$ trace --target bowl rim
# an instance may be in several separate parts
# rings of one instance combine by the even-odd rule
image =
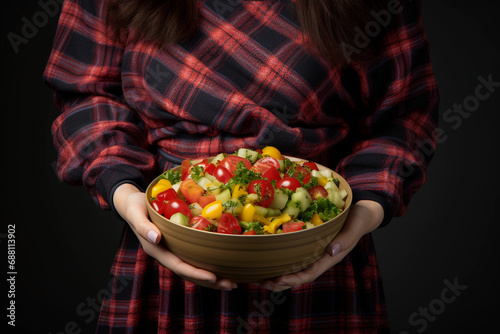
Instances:
[[[353,198],[352,190],[348,182],[339,174],[335,171],[321,164],[315,162],[319,169],[328,170],[333,172],[335,178],[342,180],[348,194],[345,200],[345,205],[341,213],[332,219],[312,228],[293,232],[274,234],[251,235],[235,234],[228,234],[205,231],[196,229],[186,226],[177,224],[168,219],[154,210],[149,200],[152,188],[164,172],[153,179],[149,184],[145,192],[147,207],[149,215],[153,214],[159,217],[161,221],[164,221],[170,224],[184,228],[190,231],[195,231],[213,236],[216,238],[224,239],[237,237],[240,238],[252,238],[252,240],[265,237],[269,239],[271,237],[281,237],[288,236],[291,238],[302,233],[314,230],[318,232],[323,229],[327,228],[326,226],[332,223],[340,217],[349,213]],[[296,162],[307,162],[310,160],[284,155],[282,156]],[[200,157],[200,159],[206,159],[209,161],[213,160],[215,156],[206,158]],[[179,165],[170,169],[171,170],[180,169],[183,167]]]

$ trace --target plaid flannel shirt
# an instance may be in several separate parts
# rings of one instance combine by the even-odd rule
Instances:
[[[293,17],[290,1],[200,0],[200,27],[192,40],[161,48],[145,41],[120,43],[110,38],[102,0],[67,0],[64,4],[52,52],[43,77],[56,92],[55,101],[62,114],[53,123],[52,131],[58,155],[58,172],[61,179],[73,184],[85,184],[99,206],[109,210],[113,189],[123,182],[131,182],[143,188],[159,173],[180,163],[183,159],[214,155],[220,152],[233,152],[240,147],[257,148],[271,144],[287,154],[314,160],[334,168],[350,183],[356,201],[362,199],[376,200],[384,207],[386,224],[394,215],[402,215],[412,195],[423,185],[434,142],[439,96],[430,62],[428,44],[422,25],[419,1],[401,0],[401,11],[389,16],[391,23],[375,38],[381,42],[376,55],[369,63],[334,66],[322,59],[315,50],[306,47],[307,41]],[[116,292],[103,306],[102,321],[116,324],[129,328],[141,312],[132,310],[140,299],[150,307],[159,307],[173,275],[149,259],[138,245],[126,236],[112,271],[114,277],[127,277],[135,281],[133,289],[126,289],[126,298]],[[346,311],[331,310],[332,321],[347,324],[352,328],[362,328],[362,314],[383,314],[384,308],[376,262],[367,236],[342,263],[335,272],[345,271],[341,278],[329,271],[329,291],[358,291],[350,296]],[[161,275],[154,292],[136,284],[146,274],[155,276]],[[238,324],[233,314],[219,310],[220,315],[234,331]],[[360,296],[360,285],[372,294],[372,303],[355,303]],[[310,314],[302,309],[289,311],[289,318],[310,320]],[[159,321],[143,316],[145,320],[164,328],[173,328],[168,319]],[[299,294],[316,289],[319,282],[289,292]],[[189,282],[182,282],[185,294],[195,293]],[[360,277],[345,272],[364,272]],[[365,251],[367,259],[355,258]],[[385,322],[382,317],[372,324]],[[327,310],[317,325],[329,314]],[[372,26],[378,22],[374,15]]]

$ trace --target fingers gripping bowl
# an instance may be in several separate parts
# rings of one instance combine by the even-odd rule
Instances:
[[[311,222],[299,222],[307,216],[306,200],[293,202],[293,194],[300,191],[280,188],[288,195],[285,208],[276,211],[282,204],[271,203],[268,197],[252,196],[247,185],[241,189],[236,185],[228,186],[231,190],[231,201],[239,198],[243,202],[237,212],[233,209],[223,205],[224,212],[231,212],[233,216],[237,216],[242,230],[219,233],[223,223],[220,215],[212,216],[217,209],[211,211],[210,200],[200,200],[204,205],[203,209],[197,205],[190,205],[192,217],[188,222],[179,222],[177,215],[164,214],[164,206],[160,209],[156,200],[159,191],[155,187],[164,178],[163,174],[154,179],[146,190],[147,208],[152,221],[162,233],[162,241],[170,251],[189,264],[213,272],[220,278],[226,278],[238,283],[258,282],[267,279],[300,271],[319,259],[325,252],[326,247],[342,228],[352,203],[352,192],[347,182],[340,175],[324,166],[317,164],[305,164],[312,175],[311,179],[323,185],[332,196],[331,181],[335,181],[337,193],[342,195],[342,207],[333,218],[326,220],[323,214],[323,222],[315,212]],[[193,166],[202,165],[204,170],[212,169],[211,164],[220,165],[226,155],[189,162],[170,171],[185,174],[181,177],[189,180],[192,176],[200,182],[199,176],[193,175]],[[283,170],[282,161],[292,161],[295,166],[304,166],[305,161],[291,157],[277,156],[280,167],[276,166],[280,173],[277,177],[283,179],[293,175],[289,170]],[[309,212],[313,208],[318,199],[324,191],[317,193],[309,188]],[[259,170],[257,162],[263,159],[259,152],[258,159],[251,159],[251,170],[259,171],[258,175],[262,176],[266,170]],[[197,229],[195,225],[203,215],[214,224],[204,225],[204,229]],[[188,202],[178,185],[172,187],[182,200]],[[279,179],[272,181],[275,193],[279,192],[275,187],[285,182],[278,184]],[[256,229],[242,220],[255,220]],[[270,205],[266,210],[257,204]],[[264,195],[261,187],[263,183],[256,188]],[[186,175],[186,167],[190,171],[191,175]],[[226,196],[219,193],[217,199]],[[242,234],[245,228],[251,228]],[[201,173],[199,168],[194,173]],[[250,157],[245,152],[243,156]]]

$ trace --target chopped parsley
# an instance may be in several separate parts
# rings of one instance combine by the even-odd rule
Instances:
[[[299,214],[299,219],[306,221],[311,221],[313,215],[317,212],[319,215],[322,221],[326,222],[334,218],[343,211],[339,208],[332,202],[329,199],[320,197],[305,211]]]
[[[263,226],[258,222],[249,222],[239,221],[239,223],[243,231],[243,233],[254,230],[256,233],[257,234],[264,234],[263,230]]]
[[[246,168],[243,162],[240,161],[238,164],[233,177],[231,179],[226,185],[225,188],[231,189],[236,185],[240,184],[241,185],[247,185],[254,180],[263,179],[263,177],[259,174]]]
[[[173,185],[181,181],[181,173],[182,172],[178,171],[167,170],[166,172],[161,175],[161,179],[165,179],[167,180]]]
[[[191,176],[193,180],[197,181],[202,177],[204,176],[204,169],[202,166],[196,165],[191,168]]]
[[[313,176],[311,176],[310,181],[306,184],[303,183],[303,187],[307,189],[311,189],[313,187],[318,185],[318,178]]]

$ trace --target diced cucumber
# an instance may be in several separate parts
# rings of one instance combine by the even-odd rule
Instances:
[[[189,226],[189,218],[180,212],[176,212],[178,213],[173,214],[169,220],[177,224],[190,227]]]
[[[219,153],[221,154],[218,154],[215,158],[211,160],[211,163],[216,164],[217,162],[222,161],[225,157],[223,153]]]
[[[268,209],[261,206],[256,205],[254,206],[255,208],[255,214],[256,214],[266,217],[268,216],[268,211],[269,211]]]
[[[284,166],[284,160],[278,160],[280,166],[279,169],[280,172],[284,172],[285,167]]]
[[[276,189],[274,194],[274,198],[272,203],[270,204],[269,208],[271,208],[281,210],[285,207],[287,202],[289,198],[284,192],[279,189]]]
[[[311,200],[311,198],[308,190],[303,187],[299,187],[295,190],[296,194],[297,192],[302,193]]]
[[[216,200],[222,201],[220,202],[225,202],[230,200],[231,198],[231,194],[229,189],[226,189],[220,193],[216,195],[215,194]]]
[[[208,193],[216,195],[220,193],[221,193],[221,184],[218,180],[214,180],[207,185],[207,189],[206,189]]]
[[[223,203],[223,207],[225,207],[225,208],[224,212],[233,214],[233,215],[237,216],[242,212],[243,206],[239,200],[235,198],[233,198],[228,201],[224,202]]]
[[[328,199],[333,203],[339,208],[343,210],[345,205],[345,203],[343,199],[342,198],[340,191],[333,191],[330,187],[328,190],[327,188],[328,194]]]
[[[281,212],[286,213],[293,219],[296,218],[299,214],[300,213],[300,209],[297,207],[292,206],[288,206]]]
[[[319,178],[325,178],[325,176],[318,171],[314,170],[312,170],[311,175],[311,176]]]
[[[200,186],[206,191],[209,184],[213,182],[212,181],[205,177],[201,177],[197,182],[198,185]]]
[[[213,182],[214,181],[218,179],[214,178],[216,177],[207,173],[205,175],[206,178]]]
[[[294,206],[299,208],[301,212],[305,211],[310,206],[312,198],[311,197],[309,193],[303,188],[306,191],[300,191],[301,187],[297,188],[296,192],[291,196],[291,200],[290,201],[289,206]]]
[[[267,216],[269,217],[278,216],[282,213],[279,209],[268,208]]]
[[[257,203],[255,202],[259,201],[259,197],[258,195],[254,193],[251,193],[246,196],[245,204],[252,203]]]
[[[331,189],[332,189],[332,191],[336,192],[340,192],[340,190],[334,182],[335,181],[331,180],[326,183],[325,188],[326,190]]]
[[[257,161],[259,153],[250,149],[240,148],[237,153],[238,156],[249,160],[251,163],[255,163]]]
[[[333,178],[334,176],[332,171],[327,169],[323,170],[319,172],[323,175],[323,177],[329,178]]]
[[[177,194],[179,194],[179,190],[180,188],[181,182],[179,182],[173,185],[172,186],[173,190],[174,189]]]
[[[340,194],[342,199],[344,200],[348,195],[347,191],[345,189],[341,189],[343,190],[340,190]]]
[[[191,212],[193,217],[199,215],[201,215],[202,211],[202,208],[200,204],[198,203],[193,203],[189,205],[190,209]]]

